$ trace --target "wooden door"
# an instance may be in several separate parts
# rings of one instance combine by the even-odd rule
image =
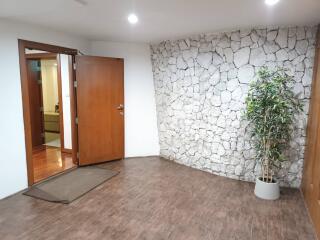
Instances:
[[[44,144],[44,125],[43,104],[42,97],[41,74],[41,64],[40,60],[27,60],[28,80],[28,86],[30,94],[29,97],[30,119],[31,125],[32,147],[34,148],[43,144]]]
[[[124,155],[124,63],[123,59],[87,56],[76,56],[77,103],[78,123],[79,159],[79,165],[86,165],[118,159],[122,159]]]
[[[320,239],[320,31],[318,31],[318,35],[317,46],[316,52],[312,88],[312,93],[310,105],[309,114],[307,134],[307,143],[305,153],[305,160],[303,180],[302,186],[302,190],[306,201],[307,207],[309,211],[317,233]]]

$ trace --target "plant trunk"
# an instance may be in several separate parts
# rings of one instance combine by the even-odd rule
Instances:
[[[269,157],[270,144],[270,140],[268,140],[266,136],[264,136],[263,139],[264,152],[263,155],[263,160],[261,164],[262,166],[262,180],[268,183],[271,182],[272,182],[272,173],[270,168]],[[267,124],[267,120],[268,110],[267,110],[264,116],[264,121],[265,125]],[[269,133],[268,136],[269,138]],[[265,134],[265,130],[264,133]]]

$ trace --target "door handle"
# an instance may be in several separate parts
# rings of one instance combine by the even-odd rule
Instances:
[[[117,110],[123,110],[124,109],[124,105],[122,104],[120,104],[117,108]]]

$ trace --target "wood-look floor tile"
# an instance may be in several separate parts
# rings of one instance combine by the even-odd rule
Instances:
[[[281,199],[276,201],[265,201],[256,198],[253,193],[254,184],[232,180],[217,176],[174,163],[157,157],[147,157],[145,158],[136,158],[106,163],[109,168],[120,171],[118,175],[96,188],[77,200],[68,205],[51,203],[18,194],[0,201],[0,235],[2,240],[21,239],[27,240],[54,239],[108,239],[135,240],[145,239],[160,240],[164,239],[181,240],[268,240],[314,240],[313,230],[299,190],[283,188]]]

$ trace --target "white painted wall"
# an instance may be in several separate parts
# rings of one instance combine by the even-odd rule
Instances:
[[[61,77],[62,101],[63,115],[64,144],[64,148],[68,149],[72,149],[72,144],[71,125],[71,118],[70,97],[70,82],[69,61],[69,56],[64,54],[60,54]]]
[[[92,41],[90,51],[91,55],[124,58],[125,78],[125,157],[159,155],[159,141],[158,137],[156,113],[153,78],[150,54],[150,49],[148,44],[142,44],[122,43],[98,41]]]
[[[69,47],[78,49],[86,53],[89,45],[87,41],[79,37],[57,32],[43,28],[22,24],[0,19],[0,54],[1,52],[0,65],[1,72],[0,79],[0,107],[1,111],[0,120],[0,184],[0,199],[6,196],[10,195],[27,187],[27,177],[25,149],[23,118],[19,63],[18,48],[18,38]]]

